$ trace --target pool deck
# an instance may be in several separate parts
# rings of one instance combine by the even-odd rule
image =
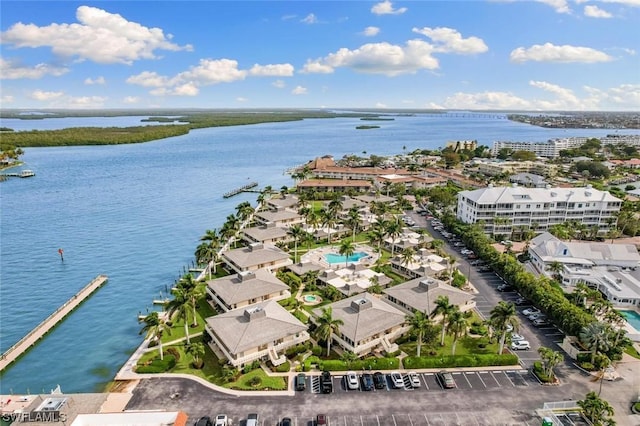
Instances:
[[[322,247],[311,251],[301,256],[300,260],[304,263],[307,262],[311,262],[319,265],[326,269],[336,269],[336,266],[344,266],[343,262],[331,264],[326,260],[325,255],[330,254],[340,255],[337,246],[333,246],[329,247]],[[368,255],[356,261],[349,261],[348,264],[361,264],[367,266],[371,266],[377,261],[379,256],[370,246],[357,244],[354,248],[354,252],[364,252]]]

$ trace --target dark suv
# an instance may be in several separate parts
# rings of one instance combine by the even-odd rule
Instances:
[[[362,382],[362,386],[365,391],[369,391],[373,390],[374,386],[373,378],[372,374],[368,373],[364,373],[361,378]]]
[[[213,426],[213,424],[210,417],[206,416],[202,417],[195,423],[195,426]]]
[[[295,378],[295,390],[298,391],[304,391],[306,388],[306,375],[303,373],[299,373]]]
[[[374,372],[373,377],[374,385],[375,389],[384,389],[386,386],[386,379],[383,373],[379,372]]]
[[[333,383],[331,375],[329,371],[323,371],[321,375],[320,380],[321,389],[322,393],[331,393],[333,389]]]

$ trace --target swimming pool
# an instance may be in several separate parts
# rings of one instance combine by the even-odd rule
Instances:
[[[628,323],[636,330],[640,332],[640,314],[634,311],[626,310],[620,310],[619,312],[623,315]]]
[[[369,255],[364,252],[355,252],[347,258],[343,255],[333,254],[334,253],[325,254],[324,256],[327,262],[331,264],[350,262],[356,262],[362,258],[363,258]]]

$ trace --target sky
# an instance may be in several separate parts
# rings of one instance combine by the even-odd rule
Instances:
[[[32,109],[57,108],[89,109],[94,108],[354,108],[567,111],[640,111],[640,0],[532,0],[308,1],[118,1],[98,2],[0,1],[0,107]]]

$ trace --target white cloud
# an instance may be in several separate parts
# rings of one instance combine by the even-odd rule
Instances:
[[[248,102],[248,99],[243,97],[237,97],[236,99],[236,103],[237,102],[243,103]]]
[[[376,4],[371,8],[371,12],[376,15],[395,14],[393,15],[401,14],[405,13],[408,9],[406,7],[402,7],[395,10],[390,0],[385,0]]]
[[[280,89],[284,88],[286,85],[284,81],[282,80],[276,80],[272,83],[272,87],[273,86]]]
[[[68,108],[99,108],[103,107],[107,99],[106,97],[94,96],[85,96],[81,97],[69,97],[64,99],[64,105],[55,105],[58,106]]]
[[[64,96],[64,92],[60,91],[57,92],[49,91],[36,90],[28,96],[32,99],[39,101],[48,101],[56,99],[61,97]]]
[[[557,13],[571,13],[571,10],[566,0],[535,0],[537,1],[548,5],[554,8]]]
[[[460,33],[454,29],[443,27],[433,28],[425,27],[421,29],[413,28],[412,31],[423,35],[430,38],[434,43],[434,52],[438,52],[464,54],[473,54],[487,52],[488,48],[482,39],[474,36],[464,39]]]
[[[543,90],[556,96],[552,101],[546,101],[542,100],[538,101],[538,106],[544,109],[586,109],[585,100],[581,100],[574,94],[572,90],[558,86],[558,85],[542,81],[530,81],[529,85]]]
[[[94,7],[80,6],[76,12],[76,17],[79,23],[67,24],[52,24],[40,27],[34,24],[17,23],[1,34],[2,42],[20,48],[26,48],[50,47],[55,54],[66,57],[72,57],[104,64],[113,63],[119,63],[130,64],[139,59],[156,59],[155,50],[175,51],[184,50],[193,50],[190,45],[180,46],[169,41],[172,35],[167,35],[159,28],[149,28],[137,23],[128,21],[119,14],[113,14]]]
[[[127,96],[121,101],[125,104],[135,104],[140,102],[140,98],[135,96]]]
[[[1,96],[0,97],[0,105],[6,104],[9,103],[13,103],[15,99],[14,96],[10,95],[3,95]]]
[[[199,89],[197,85],[193,82],[188,82],[183,84],[175,86],[170,94],[177,96],[197,96],[199,93]]]
[[[303,73],[308,73],[329,74],[334,72],[334,68],[330,66],[321,62],[321,58],[316,60],[308,60],[301,71]]]
[[[249,70],[249,74],[253,76],[265,76],[282,77],[286,77],[293,76],[294,71],[294,67],[290,64],[286,63],[287,64],[278,64],[262,65],[256,64]]]
[[[139,85],[145,87],[161,87],[167,85],[169,80],[167,77],[161,76],[154,72],[144,71],[138,75],[130,76],[126,81],[126,83]]]
[[[313,61],[308,61],[304,68],[305,72],[330,72],[337,67],[346,67],[362,73],[381,74],[392,76],[416,72],[422,69],[438,69],[438,60],[432,56],[434,50],[432,45],[422,40],[409,40],[404,47],[383,42],[366,44],[354,50],[343,48],[334,53],[330,54],[324,58]]]
[[[84,80],[84,84],[87,85],[102,85],[106,84],[106,81],[104,77],[102,76],[100,76],[95,79],[87,78]]]
[[[291,93],[295,95],[306,95],[308,92],[307,88],[306,88],[302,86],[296,86],[292,91]]]
[[[606,105],[610,106],[610,109],[625,109],[636,110],[640,109],[640,84],[622,84],[620,86],[603,90],[598,89],[587,86],[584,87],[600,105]]]
[[[511,52],[510,59],[513,62],[520,63],[528,61],[569,63],[574,62],[591,63],[611,61],[613,58],[603,52],[591,48],[585,47],[567,45],[557,46],[550,43],[546,43],[543,45],[534,45],[527,49],[523,47],[519,47]]]
[[[380,28],[373,26],[367,26],[362,33],[364,35],[368,37],[376,36],[380,32]]]
[[[459,92],[446,99],[443,105],[433,106],[439,108],[466,109],[530,109],[529,102],[510,93],[506,92],[495,92],[487,91],[480,93],[467,93]]]
[[[588,17],[599,18],[611,18],[612,14],[602,9],[595,5],[586,5],[584,8],[584,15]]]
[[[60,76],[68,72],[70,69],[63,67],[57,67],[42,63],[36,65],[32,67],[28,67],[11,60],[6,60],[0,57],[0,79],[39,79],[47,75],[56,76]]]
[[[318,22],[317,18],[314,13],[310,13],[304,18],[299,21],[306,24],[314,24]]]
[[[629,6],[640,7],[640,0],[602,0],[603,3],[614,3],[621,4]]]
[[[229,83],[235,81],[242,80],[247,76],[247,71],[239,70],[237,61],[229,59],[201,59],[198,66],[192,67],[187,71],[178,74],[173,80],[179,83],[187,81],[192,81],[196,82],[200,85],[206,85],[222,83]]]
[[[384,103],[380,102],[376,102],[374,107],[377,108],[388,108],[388,105]]]

